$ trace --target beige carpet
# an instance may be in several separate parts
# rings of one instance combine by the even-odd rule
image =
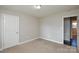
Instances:
[[[4,53],[72,53],[76,52],[76,49],[72,47],[60,44],[59,44],[45,40],[41,39],[37,39],[32,41],[31,42],[20,45],[6,49],[1,52]]]

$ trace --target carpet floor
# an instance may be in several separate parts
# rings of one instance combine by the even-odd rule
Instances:
[[[70,46],[60,44],[52,42],[42,39],[38,39],[34,40],[30,42],[20,45],[15,46],[10,48],[5,49],[0,53],[75,53],[76,52],[76,48],[74,48]]]

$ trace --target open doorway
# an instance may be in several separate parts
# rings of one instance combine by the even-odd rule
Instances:
[[[64,18],[64,44],[75,47],[77,47],[77,16],[72,16],[74,17],[68,17]]]

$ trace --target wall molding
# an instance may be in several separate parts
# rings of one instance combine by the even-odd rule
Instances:
[[[46,40],[57,43],[62,44],[64,43],[62,42],[56,41],[51,39],[41,38],[42,39]]]
[[[27,40],[23,42],[20,42],[16,45],[19,45],[30,42],[34,40],[35,40],[40,38],[36,38],[28,40]]]
[[[35,39],[25,40],[27,41],[16,43],[18,44],[14,46],[16,46],[19,45],[30,42],[34,40],[38,39],[40,38],[33,38]],[[7,48],[1,48],[0,51],[2,51]],[[9,46],[8,48],[10,48]]]

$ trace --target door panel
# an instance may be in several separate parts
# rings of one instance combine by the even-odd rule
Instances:
[[[64,21],[64,40],[70,41],[70,18],[65,18]]]
[[[19,21],[18,16],[8,15],[4,15],[4,48],[12,47],[13,46],[17,45],[17,44],[19,40]],[[17,34],[17,32],[18,32],[18,33]]]

